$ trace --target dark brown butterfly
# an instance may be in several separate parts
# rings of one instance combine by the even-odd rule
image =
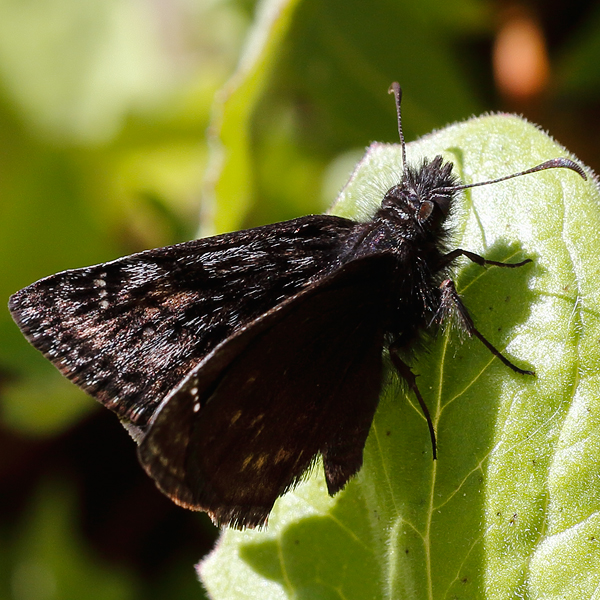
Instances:
[[[329,215],[312,216],[144,252],[95,266],[62,272],[39,281],[11,296],[9,307],[24,335],[70,379],[118,415],[139,445],[138,454],[144,468],[165,494],[184,507],[206,511],[216,523],[245,528],[265,524],[275,500],[298,482],[318,456],[322,456],[329,494],[336,494],[361,467],[363,450],[381,392],[384,348],[398,372],[417,397],[428,423],[435,459],[436,445],[433,425],[411,369],[405,361],[418,338],[452,309],[466,332],[479,338],[495,356],[517,373],[530,374],[508,360],[477,330],[448,275],[455,260],[463,256],[482,266],[520,267],[530,261],[508,264],[489,261],[467,250],[448,248],[449,233],[445,222],[461,190],[555,167],[568,168],[587,178],[579,165],[565,158],[552,159],[531,169],[488,182],[460,185],[452,172],[453,165],[437,156],[415,168],[407,165],[401,125],[399,85],[394,84],[404,168],[399,184],[389,189],[372,219],[364,223]]]

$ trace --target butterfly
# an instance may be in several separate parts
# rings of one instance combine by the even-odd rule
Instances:
[[[477,337],[500,361],[519,374],[533,374],[513,364],[477,329],[450,276],[454,261],[463,256],[479,265],[519,268],[531,260],[508,264],[489,260],[465,249],[451,249],[447,219],[462,190],[552,168],[568,168],[587,178],[580,165],[566,158],[551,159],[530,169],[489,181],[462,185],[452,173],[453,164],[437,156],[415,167],[407,163],[401,116],[401,89],[396,82],[391,87],[396,103],[403,167],[399,183],[388,190],[373,217],[364,223],[331,215],[315,215],[133,254],[107,263],[58,273],[20,290],[9,299],[10,312],[27,339],[67,377],[116,414],[137,442],[139,461],[161,490],[180,506],[207,512],[215,523],[239,528],[265,525],[276,498],[295,486],[321,455],[329,494],[335,495],[361,467],[364,447],[378,403],[384,370],[383,352],[387,351],[393,366],[417,399],[427,421],[434,459],[438,450],[432,421],[409,364],[410,351],[428,329],[437,327],[451,311],[467,334]]]

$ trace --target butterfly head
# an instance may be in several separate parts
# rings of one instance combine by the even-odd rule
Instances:
[[[402,91],[398,83],[394,81],[387,92],[394,94],[397,113],[398,130],[402,153],[403,173],[401,183],[389,189],[383,200],[379,215],[386,218],[398,219],[405,222],[412,221],[415,226],[412,231],[439,232],[451,209],[453,199],[463,190],[498,183],[510,179],[553,168],[567,168],[576,172],[586,181],[587,177],[581,166],[569,159],[562,157],[551,159],[526,170],[489,180],[466,184],[460,183],[457,177],[452,174],[453,163],[444,161],[440,154],[430,161],[425,160],[420,167],[414,168],[407,164],[406,155],[406,146],[402,128],[401,105]]]
[[[441,156],[436,156],[432,161],[426,160],[418,167],[407,166],[404,171],[401,183],[389,189],[382,202],[381,208],[389,216],[393,213],[397,219],[405,222],[412,222],[417,230],[437,231],[450,212],[453,199],[456,195],[454,188],[458,180],[452,173],[453,164],[449,162],[444,162]]]

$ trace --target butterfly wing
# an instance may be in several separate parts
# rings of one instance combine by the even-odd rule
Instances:
[[[386,257],[378,256],[353,261],[270,311],[218,346],[159,407],[137,452],[144,467],[165,493],[182,506],[207,511],[216,522],[244,528],[264,524],[276,499],[299,480],[320,452],[323,456],[329,493],[336,493],[361,466],[364,446],[378,401],[381,384],[384,313],[392,264]]]
[[[161,400],[216,346],[238,329],[304,287],[335,263],[340,246],[356,224],[352,221],[320,214],[285,222],[143,252],[91,267],[67,271],[45,278],[14,294],[8,303],[13,317],[29,341],[57,366],[62,373],[113,411],[139,436]]]

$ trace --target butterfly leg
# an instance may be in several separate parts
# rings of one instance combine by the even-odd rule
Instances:
[[[437,447],[435,430],[433,424],[428,408],[423,399],[416,383],[416,378],[409,366],[400,357],[397,347],[393,343],[389,350],[392,362],[399,375],[406,381],[409,387],[415,395],[418,401],[428,426],[431,440],[433,457],[434,461],[437,457]]]
[[[462,326],[470,336],[475,336],[486,346],[491,353],[499,359],[507,366],[517,373],[528,375],[534,375],[533,371],[521,369],[514,364],[507,358],[482,335],[475,326],[474,323],[456,290],[454,282],[448,279],[443,281],[440,287],[441,293],[441,306],[442,312],[446,312],[450,308],[454,308]],[[503,265],[506,266],[514,266],[512,265]]]
[[[489,265],[502,267],[513,268],[520,267],[531,262],[531,259],[526,259],[517,263],[505,263],[486,259],[475,253],[465,250],[459,248],[450,252],[444,256],[444,266],[450,265],[455,259],[461,256],[464,256],[473,262],[481,266]]]

